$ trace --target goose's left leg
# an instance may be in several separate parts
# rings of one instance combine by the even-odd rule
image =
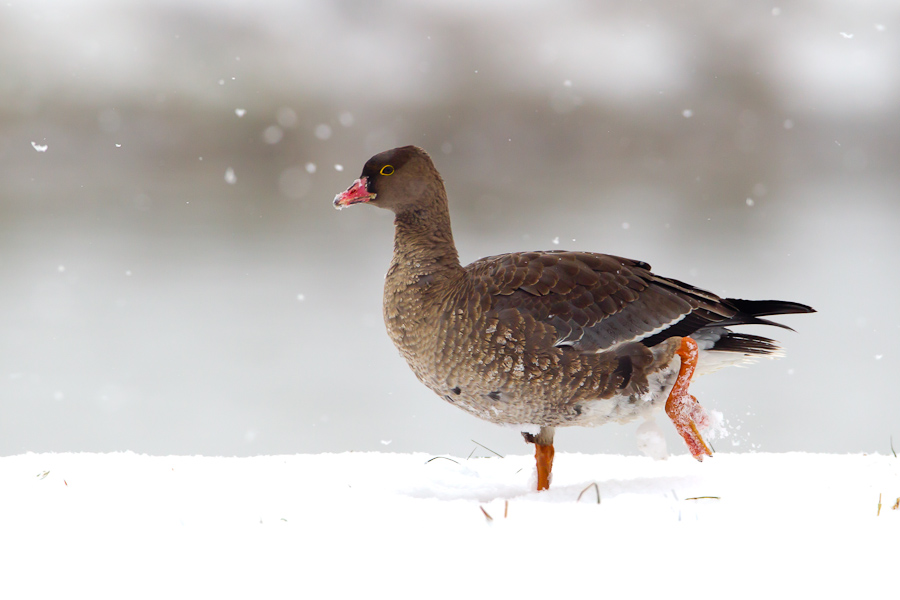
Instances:
[[[707,415],[694,396],[690,395],[688,390],[698,359],[698,347],[695,341],[689,337],[684,337],[680,346],[676,353],[681,358],[681,366],[675,383],[666,402],[666,413],[673,422],[678,432],[685,441],[693,457],[702,462],[703,455],[712,456],[712,452],[701,436],[699,428],[704,426],[708,421]]]

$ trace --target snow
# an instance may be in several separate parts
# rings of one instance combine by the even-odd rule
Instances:
[[[353,125],[355,121],[353,114],[348,111],[345,111],[339,114],[339,121],[341,125],[345,127],[349,127]]]
[[[283,130],[279,127],[275,125],[269,125],[263,132],[262,136],[264,141],[268,144],[273,145],[279,143],[283,138],[284,134]]]
[[[332,135],[332,131],[331,127],[327,124],[322,123],[315,127],[314,136],[320,140],[326,140],[330,139]]]
[[[298,122],[298,117],[295,111],[289,107],[282,107],[278,109],[276,119],[279,125],[286,128],[294,128]]]
[[[117,454],[27,454],[0,458],[4,511],[0,511],[2,591],[8,598],[50,598],[89,592],[92,598],[205,597],[366,597],[389,590],[396,598],[511,597],[554,593],[554,597],[647,596],[748,598],[765,593],[777,597],[841,597],[888,597],[896,593],[896,564],[900,511],[891,509],[900,493],[900,460],[893,456],[804,454],[720,454],[699,463],[684,454],[660,462],[642,457],[557,453],[551,491],[530,492],[534,458],[528,455],[469,459],[420,454],[352,453],[235,458]]]

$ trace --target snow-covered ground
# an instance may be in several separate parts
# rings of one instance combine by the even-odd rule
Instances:
[[[419,454],[357,453],[231,458],[116,454],[29,454],[0,458],[0,595],[4,598],[398,598],[647,597],[662,595],[673,598],[815,597],[896,598],[900,537],[900,510],[892,509],[900,494],[900,460],[893,456],[802,454],[720,454],[700,464],[685,455],[658,462],[642,457],[557,453],[552,490],[533,493],[533,458],[528,455],[470,459]]]

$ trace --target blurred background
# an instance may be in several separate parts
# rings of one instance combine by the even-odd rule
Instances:
[[[727,296],[807,302],[821,312],[780,318],[799,332],[747,328],[782,340],[787,357],[701,378],[692,389],[705,407],[723,412],[730,436],[712,442],[721,451],[889,452],[900,447],[900,399],[897,391],[900,276],[900,4],[891,0],[758,2],[553,2],[441,0],[427,2],[166,0],[151,3],[96,0],[4,2],[0,15],[0,456],[32,451],[133,451],[157,454],[245,455],[369,450],[488,455],[474,440],[500,453],[530,453],[517,432],[481,422],[445,403],[417,382],[386,336],[381,319],[381,287],[392,249],[392,215],[366,207],[336,212],[331,199],[355,180],[369,155],[398,145],[417,144],[430,151],[447,184],[461,260],[516,250],[565,249],[605,252],[645,260],[657,271]],[[559,451],[636,453],[634,425],[558,431]],[[671,452],[687,451],[662,416]]]

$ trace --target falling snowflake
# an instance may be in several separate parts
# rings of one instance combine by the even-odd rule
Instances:
[[[325,140],[329,139],[332,135],[332,130],[330,126],[326,124],[319,124],[315,129],[314,133],[315,137],[321,140]]]

